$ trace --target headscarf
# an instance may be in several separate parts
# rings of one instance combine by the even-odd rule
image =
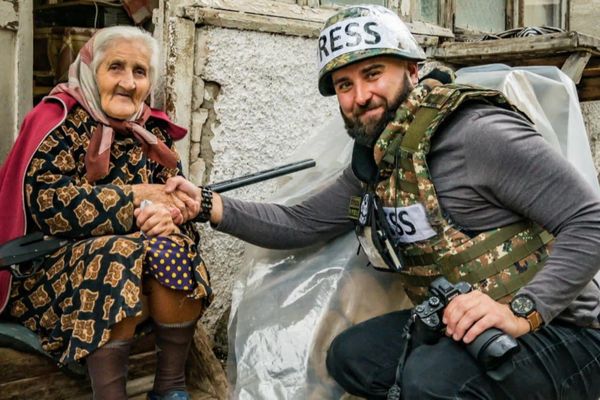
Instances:
[[[144,127],[151,112],[150,108],[143,102],[139,110],[127,121],[121,121],[108,117],[102,109],[100,96],[96,80],[96,74],[92,67],[94,53],[106,40],[98,40],[97,32],[81,49],[77,57],[70,67],[68,82],[57,85],[49,94],[66,93],[75,98],[78,102],[98,124],[92,133],[88,149],[85,157],[86,175],[88,181],[93,182],[104,177],[108,174],[110,157],[110,150],[114,137],[115,130],[121,133],[133,135],[141,144],[143,152],[152,160],[168,168],[176,168],[179,156],[162,141]]]

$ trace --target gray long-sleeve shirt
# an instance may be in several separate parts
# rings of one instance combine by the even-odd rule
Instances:
[[[560,314],[560,319],[583,326],[597,325],[600,311],[600,289],[592,279],[600,267],[600,199],[572,166],[559,154],[518,114],[487,105],[472,103],[459,109],[433,137],[428,163],[441,206],[460,227],[472,231],[483,231],[513,223],[525,218],[533,220],[551,232],[556,238],[552,252],[543,269],[520,291],[533,297],[545,322],[550,322]],[[245,202],[223,197],[223,219],[217,229],[257,245],[277,249],[302,247],[332,238],[353,228],[353,222],[347,217],[350,197],[362,194],[362,185],[348,167],[335,182],[298,205],[287,207],[283,205]]]

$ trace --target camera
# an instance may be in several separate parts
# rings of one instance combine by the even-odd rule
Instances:
[[[413,309],[414,328],[413,337],[413,347],[423,344],[435,344],[444,334],[445,326],[442,321],[442,315],[447,304],[458,295],[472,292],[472,286],[466,282],[459,282],[454,285],[444,278],[440,277],[434,280],[430,285],[431,296]],[[472,342],[466,345],[466,349],[479,363],[490,377],[496,380],[502,380],[511,373],[514,368],[512,362],[508,362],[520,349],[518,342],[511,336],[494,327],[483,332]]]

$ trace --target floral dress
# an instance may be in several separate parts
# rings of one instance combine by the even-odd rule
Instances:
[[[117,133],[111,148],[109,172],[107,176],[91,184],[86,180],[84,160],[92,130],[97,124],[82,107],[76,106],[69,113],[64,123],[45,138],[31,160],[25,178],[25,199],[28,212],[28,232],[40,230],[44,233],[74,239],[71,243],[45,258],[39,269],[31,276],[13,281],[9,306],[10,316],[37,334],[45,351],[62,364],[80,360],[108,341],[111,327],[125,318],[140,315],[143,275],[151,275],[165,286],[186,292],[191,298],[202,299],[207,306],[212,298],[208,272],[196,247],[200,236],[191,222],[180,226],[181,233],[166,237],[146,238],[135,226],[132,185],[146,183],[164,183],[167,178],[181,173],[180,168],[168,169],[147,158],[135,138]],[[172,139],[165,134],[162,122],[149,119],[146,128],[173,149]]]

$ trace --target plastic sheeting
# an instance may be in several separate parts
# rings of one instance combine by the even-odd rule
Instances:
[[[527,114],[533,122],[540,133],[564,156],[579,170],[587,181],[600,193],[597,174],[594,164],[578,99],[575,85],[570,78],[556,67],[541,66],[523,67],[511,67],[501,64],[492,64],[483,66],[464,68],[457,72],[457,82],[474,84],[502,91],[519,109]]]
[[[357,255],[358,242],[353,232],[325,244],[294,251],[271,251],[248,245],[245,256],[244,269],[234,284],[229,332],[229,377],[232,381],[232,399],[330,399],[337,398],[344,393],[326,373],[325,362],[326,352],[332,339],[339,333],[353,324],[393,310],[411,307],[396,275],[378,272],[366,267],[368,262],[364,254]],[[278,203],[295,204],[335,178],[350,162],[352,142],[345,132],[341,118],[336,118],[313,136],[304,147],[300,148],[292,159],[309,157],[317,160],[317,167],[285,178],[285,182],[273,200]]]
[[[410,303],[394,273],[377,272],[367,266],[367,260],[363,254],[357,255],[358,242],[352,232],[327,243],[296,251],[278,251],[262,249],[249,245],[246,252],[244,267],[234,285],[229,332],[229,376],[233,399],[297,400],[314,399],[338,399],[344,392],[327,374],[325,364],[326,351],[335,336],[353,324],[387,312],[410,307]],[[557,69],[552,67],[535,67],[512,69],[505,66],[494,65],[458,71],[459,81],[475,83],[505,91],[509,98],[527,113],[547,139],[571,161],[597,189],[598,184],[573,83]],[[313,193],[336,177],[350,162],[352,143],[345,132],[341,118],[336,118],[315,133],[291,160],[309,157],[317,159],[317,167],[285,178],[272,201],[285,204],[295,204]],[[402,327],[398,327],[399,338]]]

